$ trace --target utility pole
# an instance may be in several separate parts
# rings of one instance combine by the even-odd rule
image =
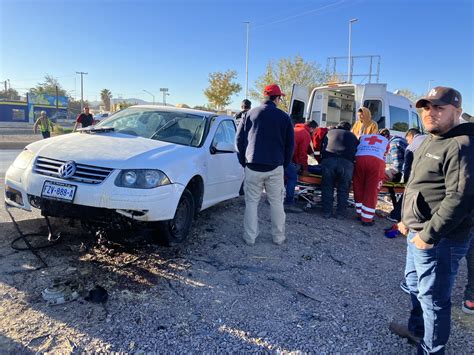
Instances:
[[[76,72],[76,74],[80,74],[81,76],[81,113],[83,110],[83,75],[87,75],[89,73],[83,72]]]
[[[248,99],[248,67],[249,49],[249,27],[250,23],[251,22],[248,21],[244,22],[246,25],[246,74],[245,93],[245,98]]]
[[[352,61],[351,51],[352,31],[352,23],[356,22],[359,20],[356,18],[349,20],[349,44],[348,63],[348,83],[351,83],[352,79]]]
[[[59,98],[58,91],[58,87],[57,84],[55,88],[56,90],[56,113],[60,112],[59,111]]]
[[[167,88],[160,88],[160,92],[164,93],[163,94],[163,105],[166,106],[166,95],[170,95],[168,93],[169,89]]]

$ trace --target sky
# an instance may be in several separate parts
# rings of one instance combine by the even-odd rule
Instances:
[[[46,0],[42,1],[0,0],[0,82],[9,78],[11,87],[22,93],[44,80],[45,73],[54,76],[73,97],[80,98],[80,77],[76,71],[88,72],[84,77],[84,98],[90,101],[100,100],[100,91],[105,88],[110,89],[114,98],[139,98],[151,102],[153,97],[144,90],[154,95],[157,102],[163,100],[159,88],[169,88],[168,103],[185,103],[191,106],[207,104],[207,100],[203,92],[208,85],[209,72],[236,70],[238,74],[236,81],[242,85],[243,91],[232,98],[231,108],[237,108],[245,95],[246,20],[250,22],[249,49],[249,89],[253,88],[256,79],[262,75],[268,62],[299,55],[306,61],[319,63],[325,69],[328,57],[348,56],[349,19],[359,19],[352,26],[352,55],[380,55],[380,83],[387,83],[389,90],[409,89],[420,95],[426,93],[430,86],[452,86],[463,94],[463,110],[474,115],[474,68],[473,55],[474,33],[474,1],[468,0],[272,0],[247,1],[235,0],[154,0],[96,0]],[[354,75],[368,72],[368,61],[355,63]],[[367,83],[367,77],[354,77],[354,83]],[[339,70],[346,72],[347,63],[341,61]]]

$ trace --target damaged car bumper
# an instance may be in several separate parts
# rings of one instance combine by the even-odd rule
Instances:
[[[62,179],[52,176],[41,175],[33,171],[32,165],[23,170],[12,165],[7,171],[5,181],[5,202],[10,205],[30,212],[34,208],[40,208],[44,214],[57,217],[88,218],[97,214],[106,216],[110,213],[117,213],[125,217],[139,221],[148,222],[168,220],[173,218],[179,199],[184,189],[182,185],[173,183],[146,190],[118,187],[113,183],[120,171],[114,169],[100,184],[92,184]],[[47,196],[46,186],[64,186],[65,196]],[[95,213],[87,213],[88,209]],[[69,192],[70,196],[65,195]]]

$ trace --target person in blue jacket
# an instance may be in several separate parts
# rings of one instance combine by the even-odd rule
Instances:
[[[277,107],[284,95],[278,85],[272,84],[264,88],[265,101],[259,106],[248,111],[238,128],[236,140],[239,162],[245,169],[244,192],[245,197],[244,232],[243,239],[249,245],[253,245],[259,233],[258,222],[258,205],[264,188],[270,205],[271,215],[271,231],[274,243],[280,246],[285,240],[285,213],[283,204],[285,195],[284,178],[284,169],[291,162],[294,146],[294,132],[290,117]]]

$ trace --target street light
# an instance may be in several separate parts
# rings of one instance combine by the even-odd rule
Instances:
[[[163,94],[163,105],[166,106],[166,96],[170,94],[168,94],[169,89],[167,88],[160,88],[160,92],[164,93]]]
[[[352,32],[352,23],[356,22],[359,20],[356,18],[349,20],[349,44],[348,63],[348,82],[350,83],[352,80],[352,61],[351,50]]]
[[[250,22],[248,21],[244,22],[246,25],[246,75],[245,94],[245,98],[248,99],[248,65],[249,47],[249,26]]]
[[[153,106],[155,103],[155,96],[151,93],[148,91],[144,89],[142,90],[152,96],[153,100]]]

